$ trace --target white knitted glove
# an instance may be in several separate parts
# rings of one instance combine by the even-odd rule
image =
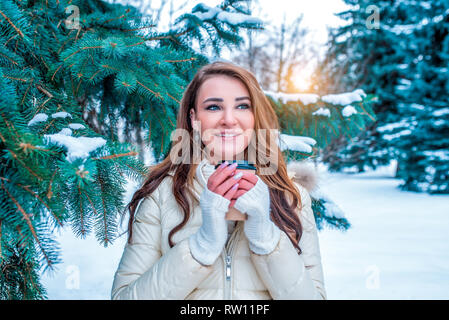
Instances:
[[[276,247],[280,239],[281,230],[274,224],[270,217],[270,196],[268,186],[258,177],[257,183],[249,190],[237,199],[233,207],[242,212],[247,212],[248,218],[244,224],[244,231],[249,243],[250,249],[255,253],[261,255],[271,253]]]
[[[200,205],[202,212],[202,225],[197,232],[189,237],[189,244],[191,253],[197,261],[204,265],[209,265],[213,264],[220,254],[227,240],[227,225],[225,217],[230,201],[220,195],[209,190],[206,185],[200,197]]]

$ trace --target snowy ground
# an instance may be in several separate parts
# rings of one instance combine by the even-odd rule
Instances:
[[[396,186],[401,182],[392,178],[393,166],[362,174],[328,173],[324,167],[320,167],[321,189],[333,199],[345,213],[352,226],[347,232],[325,229],[319,233],[322,260],[328,299],[449,299],[449,196],[438,196],[400,191]],[[113,276],[121,256],[125,241],[124,236],[108,248],[101,247],[92,236],[84,240],[76,239],[68,229],[60,235],[63,262],[53,276],[43,275],[43,283],[48,291],[48,299],[109,299]]]

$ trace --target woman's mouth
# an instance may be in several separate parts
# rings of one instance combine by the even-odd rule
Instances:
[[[233,140],[238,136],[241,134],[217,134],[216,136],[221,138],[221,139],[226,141],[229,140]]]

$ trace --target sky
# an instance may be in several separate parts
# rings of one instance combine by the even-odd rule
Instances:
[[[343,22],[333,14],[343,11],[348,7],[342,0],[275,0],[254,0],[252,15],[265,21],[274,23],[282,21],[285,14],[287,21],[291,21],[299,15],[304,13],[303,25],[309,29],[313,35],[313,41],[323,44],[327,38],[327,26],[339,26]],[[166,27],[169,17],[170,4],[172,1],[174,10],[182,6],[180,11],[175,13],[173,18],[175,18],[184,12],[190,12],[193,7],[200,3],[213,7],[221,4],[224,0],[191,0],[186,2],[185,0],[165,0],[167,2],[162,13],[159,24]],[[138,6],[142,8],[158,8],[161,4],[161,0],[108,0],[111,2],[118,2]]]
[[[261,15],[258,17],[265,21],[270,21],[274,22],[282,20],[285,13],[287,21],[291,21],[299,15],[304,13],[303,21],[303,25],[308,28],[313,36],[313,41],[320,44],[324,44],[327,39],[327,27],[330,26],[334,27],[339,25],[343,22],[337,17],[334,14],[345,10],[346,6],[342,0],[315,0],[311,1],[305,0],[294,1],[290,0],[279,0],[275,1],[269,0],[258,0],[261,8]]]
[[[342,24],[343,20],[340,19],[334,14],[343,11],[347,8],[346,4],[341,0],[315,0],[311,1],[303,0],[296,1],[288,0],[258,0],[260,4],[260,12],[256,11],[259,17],[264,21],[276,24],[281,22],[285,16],[286,21],[292,21],[300,15],[303,14],[302,26],[308,29],[308,34],[306,37],[306,42],[308,46],[318,48],[320,54],[324,54],[324,46],[328,38],[327,27],[336,27]],[[297,70],[294,80],[296,87],[301,90],[308,88],[309,84],[309,79],[315,67],[317,60],[312,57],[310,61],[303,69]]]

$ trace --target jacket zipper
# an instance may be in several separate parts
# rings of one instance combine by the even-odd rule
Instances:
[[[229,281],[231,280],[231,256],[228,254],[226,257],[226,280]]]
[[[225,281],[225,300],[230,300],[231,298],[231,261],[232,263],[231,257],[228,253],[226,256]]]
[[[238,241],[238,234],[240,230],[239,229],[237,224],[232,235],[230,237],[224,251],[225,274],[225,278],[224,299],[229,301],[232,297],[232,287],[231,283],[232,279],[232,256],[234,249],[236,241]]]

